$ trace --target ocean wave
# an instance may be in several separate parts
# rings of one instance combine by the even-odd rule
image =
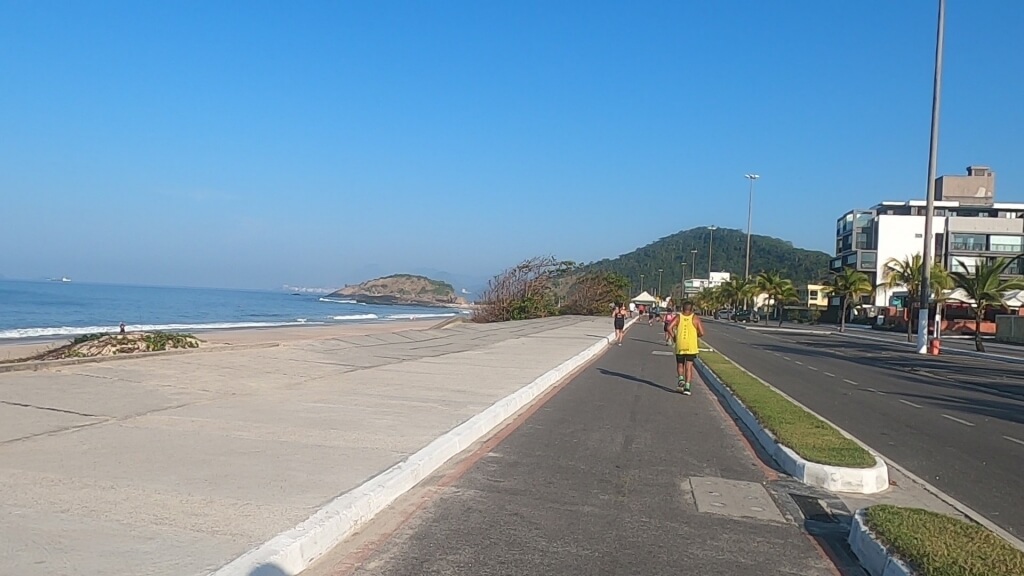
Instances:
[[[429,313],[417,314],[397,314],[385,316],[385,319],[390,320],[412,320],[430,318],[455,317],[457,313]]]
[[[339,299],[324,297],[320,297],[318,300],[322,302],[326,302],[344,304],[357,304],[356,300],[348,299]]]
[[[378,319],[379,317],[375,314],[355,314],[353,315],[331,316],[327,317],[334,320],[365,320]]]
[[[246,328],[262,328],[292,326],[307,324],[323,324],[323,322],[308,322],[300,319],[296,321],[278,322],[233,322],[182,324],[148,324],[126,325],[126,330],[130,332],[147,331],[172,331],[195,330],[199,331]],[[99,333],[115,333],[119,332],[119,326],[98,326],[70,327],[27,328],[0,330],[0,339],[48,338],[52,337],[71,336]]]

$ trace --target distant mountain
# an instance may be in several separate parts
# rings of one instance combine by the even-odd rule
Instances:
[[[419,268],[410,270],[411,273],[447,282],[453,286],[459,294],[471,299],[477,297],[486,287],[490,279],[486,277],[452,273],[431,268]]]
[[[685,278],[694,276],[694,262],[692,250],[696,250],[695,275],[699,278],[708,278],[708,261],[711,230],[701,227],[675,233],[617,258],[598,261],[587,265],[584,269],[613,271],[628,277],[635,287],[639,286],[641,273],[645,276],[644,285],[647,289],[656,288],[658,283],[658,269],[663,269],[662,292],[667,294],[673,286],[678,286],[683,272],[681,263],[686,262]],[[776,270],[799,285],[823,279],[827,274],[831,256],[823,252],[798,248],[790,242],[767,236],[753,235],[751,239],[751,275],[768,270]],[[735,276],[743,276],[745,263],[746,233],[740,230],[720,228],[713,231],[712,268],[715,272],[723,271],[731,273]]]
[[[406,274],[396,274],[375,279],[355,285],[348,286],[331,293],[328,297],[352,299],[358,302],[372,304],[405,304],[435,306],[445,306],[466,303],[455,292],[454,288],[448,283],[423,276]]]

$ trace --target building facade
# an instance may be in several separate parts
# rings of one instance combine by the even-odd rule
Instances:
[[[944,176],[937,179],[933,221],[935,260],[948,270],[972,273],[980,262],[993,260],[998,257],[1019,257],[1024,251],[1024,203],[995,203],[995,174],[986,167],[971,166],[966,176]],[[835,257],[830,261],[830,270],[839,271],[846,267],[853,267],[865,273],[875,287],[884,282],[886,264],[890,259],[901,260],[923,252],[926,202],[922,200],[898,202],[883,202],[867,210],[852,210],[837,220]],[[864,305],[904,307],[907,290],[878,288],[874,294],[865,298]],[[1020,259],[1014,261],[1006,271],[1008,275],[1024,274]]]

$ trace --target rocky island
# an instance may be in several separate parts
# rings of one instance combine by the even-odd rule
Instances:
[[[355,285],[346,286],[332,293],[327,297],[350,299],[360,303],[388,305],[408,305],[453,307],[466,305],[466,301],[456,295],[455,290],[451,284],[422,276],[405,274],[396,274],[375,279]]]

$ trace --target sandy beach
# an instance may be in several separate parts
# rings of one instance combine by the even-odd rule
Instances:
[[[407,330],[423,330],[439,324],[443,319],[418,320],[349,324],[292,326],[265,328],[227,329],[193,332],[207,346],[223,346],[265,343],[285,343],[327,339],[357,335],[397,332]],[[0,361],[27,357],[66,344],[71,338],[62,338],[51,340],[35,340],[31,342],[0,342]]]

